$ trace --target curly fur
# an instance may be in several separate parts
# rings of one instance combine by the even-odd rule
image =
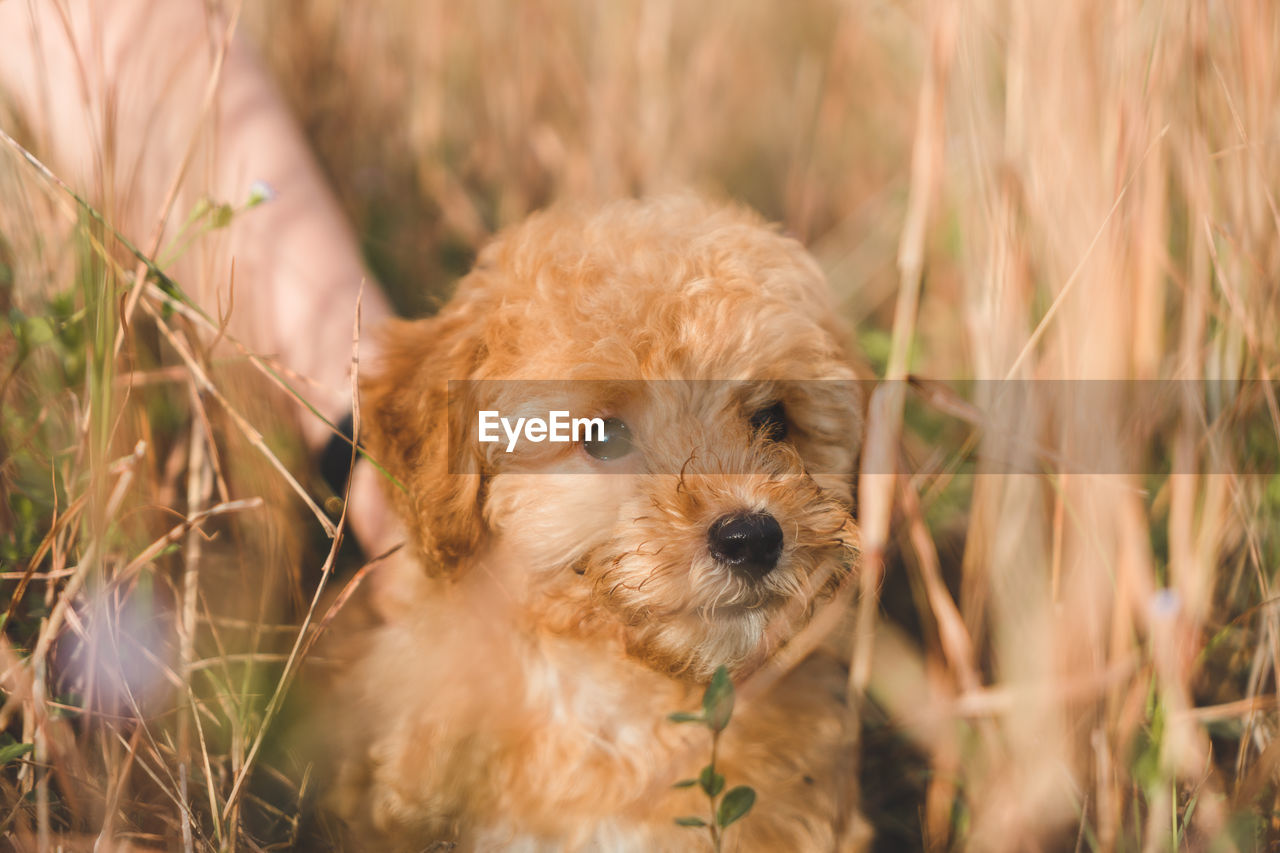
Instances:
[[[370,848],[416,850],[444,840],[463,850],[700,850],[706,836],[673,824],[675,816],[705,812],[705,797],[670,783],[697,773],[709,746],[706,730],[666,722],[668,712],[696,707],[705,681],[719,664],[745,676],[778,649],[857,558],[850,489],[862,426],[860,400],[820,380],[852,380],[859,376],[820,270],[803,248],[745,211],[686,198],[614,204],[592,215],[564,209],[542,213],[497,238],[437,317],[391,326],[382,363],[362,387],[371,449],[408,488],[392,490],[427,578],[410,612],[378,629],[346,685],[355,684],[355,751],[345,763],[335,802]],[[729,850],[856,850],[865,836],[856,808],[842,670],[834,661],[812,658],[767,695],[741,708],[722,741],[721,765],[731,783],[755,786],[758,806],[728,836]],[[602,463],[574,445],[545,445],[510,456],[472,439],[478,409],[533,407],[531,384],[474,383],[449,391],[448,380],[571,380],[577,406],[626,420],[635,436],[636,452]],[[778,567],[756,582],[742,578],[710,556],[706,530],[717,517],[742,511],[768,511],[785,531]],[[790,435],[779,443],[754,434],[747,419],[754,407],[782,400]]]

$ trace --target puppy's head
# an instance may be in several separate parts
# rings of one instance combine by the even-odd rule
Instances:
[[[590,218],[569,212],[547,212],[498,237],[437,317],[392,326],[380,369],[362,386],[371,448],[407,488],[393,490],[427,571],[461,579],[480,562],[499,575],[522,617],[537,631],[621,636],[628,654],[660,669],[701,679],[721,663],[740,670],[758,662],[791,634],[815,601],[849,570],[857,556],[850,492],[863,422],[858,379],[821,272],[803,249],[745,212],[685,198],[646,203],[619,203]],[[495,411],[510,420],[561,410],[604,424],[568,443],[495,440],[480,442],[479,412]]]

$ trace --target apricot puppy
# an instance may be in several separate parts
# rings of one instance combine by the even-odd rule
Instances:
[[[821,271],[803,248],[742,210],[677,198],[615,204],[592,216],[562,210],[539,214],[497,238],[438,316],[391,326],[384,356],[361,388],[370,449],[406,488],[390,487],[425,575],[406,614],[379,628],[343,688],[355,695],[351,751],[335,798],[355,837],[375,850],[423,850],[440,841],[458,850],[708,850],[707,831],[676,826],[675,817],[708,813],[704,793],[671,784],[697,774],[711,748],[705,728],[668,722],[670,712],[696,709],[705,684],[722,664],[740,681],[770,659],[857,561],[851,490],[863,420],[855,368]],[[766,693],[740,704],[721,741],[717,768],[734,784],[755,787],[756,807],[725,834],[725,850],[858,850],[866,837],[857,806],[841,665],[815,655]],[[595,421],[573,441],[537,440],[536,432],[482,442],[481,418],[545,418],[554,410]]]

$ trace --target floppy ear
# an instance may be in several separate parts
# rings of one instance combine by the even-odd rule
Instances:
[[[414,321],[392,320],[382,333],[383,348],[372,372],[361,383],[362,406],[365,416],[367,444],[375,459],[404,485],[403,491],[392,482],[386,485],[428,573],[445,576],[478,546],[484,531],[482,462],[473,442],[465,440],[471,425],[466,401],[449,401],[449,381],[471,378],[484,354],[482,337],[473,311],[446,309],[440,316]]]

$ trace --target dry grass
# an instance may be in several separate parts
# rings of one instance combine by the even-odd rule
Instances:
[[[802,237],[821,258],[881,375],[990,379],[1271,379],[1280,366],[1280,11],[1264,0],[1230,3],[884,2],[522,3],[280,1],[243,13],[363,238],[367,258],[404,310],[430,308],[491,231],[556,198],[596,199],[690,185],[746,200]],[[1040,422],[997,412],[980,426],[978,470],[995,434],[1051,442],[1060,453],[1027,475],[960,475],[927,452],[935,421],[887,393],[877,403],[877,473],[864,475],[861,492],[868,581],[887,555],[882,612],[860,610],[853,686],[867,685],[864,786],[883,849],[1263,850],[1279,839],[1280,629],[1274,602],[1280,564],[1280,477],[1249,471],[1259,452],[1274,460],[1280,427],[1206,442],[1194,423],[1174,418],[1159,437],[1171,455],[1149,475],[1074,473],[1071,453],[1119,434],[1111,412],[1060,405]],[[198,850],[320,845],[326,827],[301,825],[314,785],[263,725],[329,542],[265,456],[296,473],[308,470],[259,371],[197,316],[169,309],[156,289],[140,298],[151,319],[121,326],[118,300],[136,265],[111,234],[7,149],[0,153],[0,306],[11,318],[0,343],[0,586],[8,609],[0,652],[0,838],[35,849],[52,839],[127,839]],[[908,476],[881,474],[901,442],[926,461]],[[111,347],[123,328],[125,358]]]

